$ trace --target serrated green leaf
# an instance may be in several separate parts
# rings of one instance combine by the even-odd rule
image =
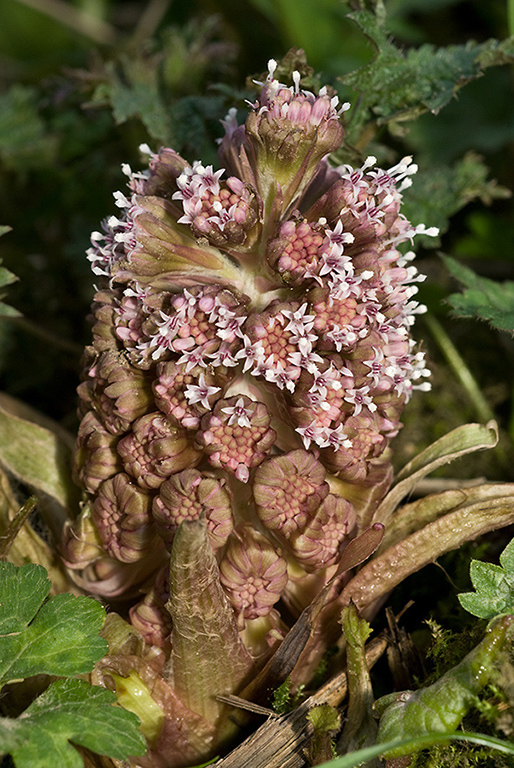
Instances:
[[[56,155],[58,144],[57,137],[47,132],[46,126],[39,113],[38,106],[39,93],[36,89],[28,86],[16,84],[6,93],[0,96],[0,156],[6,167],[17,171],[37,169],[48,167],[53,161]]]
[[[478,199],[489,205],[494,199],[506,197],[511,193],[488,177],[489,171],[482,158],[473,152],[468,152],[463,158],[450,166],[435,166],[419,170],[414,178],[412,186],[404,191],[404,212],[407,218],[414,223],[427,223],[438,228],[441,234],[447,231],[451,217],[471,201]],[[437,238],[425,237],[422,242],[425,247],[433,248],[438,246],[439,242]]]
[[[0,289],[17,281],[18,277],[5,267],[1,266],[2,261],[0,258]],[[16,317],[21,315],[17,310],[3,302],[4,294],[0,291],[0,316],[5,316]],[[0,237],[13,229],[6,225],[0,225]]]
[[[505,577],[504,571],[502,567],[494,564],[476,560],[472,560],[470,566],[470,577],[475,590],[488,593],[492,596],[497,595],[498,597],[507,595],[509,590]]]
[[[10,563],[4,562],[0,564],[0,632],[2,636],[19,632],[33,619],[43,602],[48,596],[51,588],[51,584],[45,569],[41,566],[33,564],[17,567]]]
[[[44,602],[50,591],[50,584],[45,569],[41,566],[30,564],[19,567],[7,562],[1,562],[0,570],[0,683],[42,673],[60,675],[73,675],[88,672],[107,650],[106,641],[99,636],[105,617],[105,610],[98,601],[88,597],[75,597],[70,594],[60,594]]]
[[[342,82],[356,90],[359,95],[358,103],[350,118],[350,144],[356,144],[363,127],[370,120],[375,120],[378,125],[400,123],[412,120],[428,110],[436,114],[451,100],[458,90],[471,80],[480,76],[484,68],[513,61],[512,40],[501,42],[491,40],[478,44],[472,41],[464,45],[456,45],[440,48],[427,44],[405,51],[395,45],[391,39],[380,15],[367,10],[361,10],[348,15],[360,28],[375,49],[375,56],[372,62],[342,78]]]
[[[507,580],[510,584],[514,584],[514,539],[512,539],[510,543],[504,549],[500,556],[500,563],[505,572],[505,576]]]
[[[470,577],[476,592],[463,593],[457,596],[463,608],[473,615],[481,618],[490,619],[502,614],[514,613],[514,538],[500,556],[500,565],[474,560],[470,563]]]
[[[473,317],[487,321],[495,328],[506,331],[514,336],[514,281],[505,281],[501,283],[479,276],[467,267],[450,257],[443,256],[445,264],[454,277],[455,277],[467,287],[462,294],[451,294],[447,299],[456,314],[466,317]]]
[[[459,594],[457,597],[462,607],[471,614],[479,618],[486,619],[491,619],[498,615],[502,612],[492,599],[478,594],[474,592],[473,592]]]
[[[9,270],[4,267],[0,266],[0,287],[4,287],[15,282],[18,278]]]
[[[106,689],[91,686],[83,680],[57,680],[16,719],[0,718],[0,753],[11,754],[17,768],[47,768],[52,765],[61,768],[83,768],[83,759],[69,741],[101,754],[121,760],[133,755],[142,755],[147,745],[137,729],[138,717],[122,708],[111,705],[117,700],[115,694]]]
[[[108,64],[105,71],[106,81],[97,88],[94,95],[96,101],[108,101],[113,111],[114,118],[118,124],[123,123],[133,117],[139,117],[153,139],[170,144],[171,135],[170,120],[160,94],[158,69],[154,61],[138,59],[132,60],[128,57],[122,57],[120,63],[123,74],[122,78],[113,63]]]

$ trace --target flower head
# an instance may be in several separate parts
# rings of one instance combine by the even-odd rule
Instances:
[[[414,391],[429,388],[426,358],[412,339],[412,324],[425,307],[415,299],[420,279],[409,246],[418,234],[433,235],[436,230],[409,223],[402,210],[403,195],[417,168],[409,156],[382,170],[370,156],[358,167],[332,163],[329,155],[342,145],[346,108],[329,89],[307,90],[302,62],[282,84],[274,60],[244,123],[231,111],[223,122],[225,135],[219,144],[220,167],[182,158],[171,148],[150,151],[148,168],[136,173],[124,165],[129,190],[115,194],[116,211],[95,234],[88,255],[98,286],[93,307],[93,343],[85,352],[75,473],[87,499],[81,517],[66,526],[62,552],[78,583],[102,595],[133,596],[143,584],[148,591],[130,611],[131,620],[178,681],[184,640],[176,626],[184,603],[178,584],[188,589],[188,627],[198,626],[186,643],[195,649],[216,635],[210,624],[223,621],[215,646],[226,634],[246,676],[251,656],[266,658],[287,630],[284,620],[295,619],[305,602],[298,594],[323,587],[348,543],[360,534],[389,488],[392,472],[390,443],[401,427],[401,412]],[[212,689],[193,684],[197,712],[212,708]],[[181,564],[194,562],[201,539],[202,571],[182,572]],[[188,677],[202,679],[188,668],[182,678],[182,691],[189,692]],[[202,610],[212,610],[214,593],[217,607],[206,628]],[[173,629],[165,603],[175,610]],[[200,668],[205,655],[194,650]],[[175,574],[167,584],[167,567]]]
[[[343,137],[343,129],[338,116],[348,108],[346,104],[339,108],[337,95],[330,96],[325,87],[316,94],[300,88],[301,74],[297,71],[292,73],[293,86],[286,86],[274,78],[277,61],[270,60],[268,64],[269,72],[258,99],[248,117],[245,126],[247,140],[257,159],[257,170],[261,183],[267,187],[274,181],[283,187],[287,204],[302,190],[322,159],[339,146]]]
[[[104,481],[99,488],[94,505],[92,517],[106,552],[115,559],[128,563],[137,561],[150,551],[155,536],[155,532],[150,514],[151,498],[135,484],[127,474],[119,473],[112,478]]]
[[[261,463],[273,445],[276,434],[271,427],[271,415],[263,403],[254,401],[245,396],[240,396],[218,401],[212,413],[203,416],[197,438],[198,443],[208,455],[210,463],[216,467],[221,467],[231,472],[242,482],[247,482],[249,478],[249,470]]]
[[[300,532],[288,538],[288,546],[293,552],[295,557],[305,570],[312,572],[334,564],[341,551],[343,544],[349,541],[356,521],[355,511],[351,503],[342,497],[330,493],[323,501],[305,527]]]
[[[202,473],[195,469],[188,469],[172,476],[160,486],[158,495],[153,499],[152,514],[158,531],[167,546],[171,545],[176,531],[183,520],[196,520],[205,515],[210,543],[214,549],[218,549],[224,545],[233,528],[232,500],[226,482],[209,473]]]
[[[241,525],[232,533],[220,564],[220,580],[241,620],[254,619],[268,614],[273,606],[279,599],[286,585],[288,578],[286,561],[268,539],[249,525]]]
[[[287,538],[293,533],[303,529],[310,516],[328,494],[329,487],[325,479],[326,472],[322,464],[306,451],[299,449],[279,457],[269,459],[256,470],[253,490],[258,514],[263,523],[271,530],[276,531]]]
[[[147,414],[133,422],[131,433],[120,440],[117,449],[123,463],[125,471],[133,477],[141,487],[148,490],[158,488],[167,477],[188,467],[193,466],[200,460],[200,455],[193,445],[185,430],[172,424],[160,411]]]

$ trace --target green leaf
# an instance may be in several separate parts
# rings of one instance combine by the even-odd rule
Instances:
[[[132,60],[126,56],[121,58],[118,70],[112,62],[108,63],[105,71],[106,81],[97,87],[94,94],[94,101],[107,101],[111,106],[115,120],[119,125],[134,117],[139,117],[153,139],[170,144],[171,130],[169,117],[161,97],[159,86],[159,71],[155,61],[147,61],[137,58]]]
[[[448,230],[450,218],[472,200],[479,199],[485,204],[489,204],[495,199],[508,197],[511,192],[487,177],[489,170],[480,156],[473,152],[468,152],[464,157],[452,165],[441,166],[435,165],[425,169],[420,169],[414,178],[412,186],[405,190],[403,211],[407,218],[415,224],[425,222],[438,228],[441,234]],[[427,236],[422,238],[423,246],[430,248],[438,247],[439,239]]]
[[[339,599],[343,606],[351,601],[361,610],[381,599],[408,576],[434,561],[444,553],[457,548],[462,544],[486,533],[514,523],[514,485],[501,483],[494,485],[488,484],[469,489],[462,489],[432,495],[404,507],[393,516],[389,524],[389,535],[383,549],[357,572],[344,588]],[[395,531],[395,520],[400,517],[400,526]],[[403,517],[404,510],[408,513]]]
[[[1,266],[2,261],[0,258],[0,289],[17,281],[18,277],[5,267]],[[5,294],[0,291],[0,316],[8,316],[15,317],[21,314],[15,309],[5,304],[3,301]],[[0,237],[10,231],[11,231],[11,227],[4,225],[0,225]]]
[[[484,68],[513,61],[513,38],[503,41],[491,40],[478,44],[472,41],[464,45],[456,45],[440,48],[427,44],[405,51],[394,44],[384,24],[383,8],[378,4],[376,14],[364,9],[348,15],[360,28],[375,49],[375,56],[372,62],[342,78],[343,83],[355,89],[360,96],[350,120],[350,144],[356,144],[363,127],[368,121],[373,120],[379,125],[388,123],[393,126],[414,119],[424,112],[438,113],[466,83],[480,76]]]
[[[408,463],[396,476],[394,484],[379,506],[374,516],[375,521],[386,523],[402,498],[408,495],[413,489],[417,482],[440,467],[468,453],[483,449],[495,447],[498,441],[498,428],[495,422],[491,421],[486,425],[472,423],[458,427],[429,446]]]
[[[500,563],[505,573],[505,577],[509,583],[509,584],[514,585],[514,538],[504,549],[500,556]]]
[[[447,672],[433,684],[415,691],[396,692],[385,696],[375,702],[374,707],[380,716],[378,735],[378,741],[388,741],[394,738],[409,737],[413,738],[436,732],[451,732],[457,728],[466,714],[473,706],[478,695],[489,681],[493,672],[496,661],[507,640],[509,632],[514,616],[505,616],[488,629],[485,637],[461,662]],[[399,749],[390,754],[391,757],[409,753]]]
[[[462,294],[453,294],[448,297],[449,302],[457,315],[465,317],[473,317],[484,320],[497,329],[506,331],[514,336],[514,281],[504,281],[502,284],[480,276],[451,257],[443,256],[444,261],[451,274],[464,284],[466,288]]]
[[[105,610],[98,601],[88,597],[76,597],[70,594],[60,594],[46,601],[51,585],[44,567],[30,564],[19,567],[7,562],[0,562],[0,684],[41,673],[59,675],[71,675],[89,672],[97,661],[107,652],[107,642],[99,636],[105,617]]]
[[[18,279],[14,274],[4,267],[0,266],[0,288],[6,286],[14,282]]]
[[[353,749],[375,743],[377,734],[377,724],[371,710],[374,697],[368,667],[366,661],[365,644],[372,630],[370,626],[364,619],[360,617],[355,606],[351,604],[344,607],[341,616],[341,623],[346,641],[346,648],[348,695],[349,700],[344,727],[339,742],[339,746],[345,753]]]
[[[472,560],[470,568],[470,577],[474,587],[478,591],[488,591],[492,594],[497,594],[507,589],[505,575],[502,567],[489,563],[485,563],[481,561]]]
[[[48,689],[31,704],[18,719],[0,718],[0,752],[11,754],[17,768],[47,768],[52,765],[61,768],[83,768],[83,759],[69,742],[83,746],[96,753],[124,761],[128,756],[144,754],[146,743],[137,729],[138,717],[122,708],[111,705],[117,700],[115,694],[106,689],[90,685],[83,680],[63,679],[51,684]]]
[[[483,597],[475,592],[463,593],[458,596],[459,601],[464,609],[476,617],[484,619],[488,619],[501,613],[501,611],[492,598]]]
[[[500,615],[514,612],[514,538],[504,550],[500,557],[500,565],[475,560],[471,560],[470,571],[470,577],[476,592],[461,593],[457,596],[463,608],[473,615],[485,619],[491,619]]]

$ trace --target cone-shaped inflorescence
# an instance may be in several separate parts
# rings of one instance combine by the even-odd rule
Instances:
[[[290,610],[289,590],[297,591],[302,577],[321,586],[348,542],[372,522],[373,507],[387,491],[391,471],[388,446],[400,427],[401,411],[415,389],[429,389],[424,357],[411,338],[411,325],[424,307],[413,299],[420,279],[408,247],[417,234],[435,235],[435,230],[412,226],[401,212],[402,194],[417,169],[409,156],[385,171],[369,156],[360,168],[330,164],[329,156],[343,141],[342,105],[324,88],[316,94],[301,89],[299,72],[293,72],[291,87],[275,80],[274,61],[244,124],[238,126],[234,109],[223,123],[226,132],[219,146],[220,169],[183,159],[170,148],[149,151],[149,168],[137,174],[125,165],[129,191],[114,194],[119,213],[105,220],[102,232],[94,232],[88,256],[99,287],[93,306],[93,343],[86,349],[75,473],[87,496],[87,512],[65,531],[64,556],[77,578],[101,595],[122,594],[124,578],[132,591],[140,584],[147,594],[130,614],[149,643],[168,650],[168,669],[174,657],[168,639],[174,636],[166,606],[180,604],[162,570],[181,524],[204,521],[223,590],[242,638],[259,653],[282,636],[281,597]],[[248,627],[268,627],[261,640],[251,640]]]

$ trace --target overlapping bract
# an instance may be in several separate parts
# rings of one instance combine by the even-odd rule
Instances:
[[[398,251],[398,245],[434,231],[412,226],[401,212],[402,193],[417,168],[408,157],[384,172],[368,157],[361,168],[329,165],[328,156],[343,142],[342,107],[323,88],[317,95],[301,90],[298,72],[289,88],[274,79],[275,63],[270,61],[270,73],[243,126],[237,124],[235,110],[228,114],[219,150],[221,169],[187,162],[169,147],[150,154],[149,169],[137,174],[126,168],[129,192],[114,194],[120,213],[106,220],[103,233],[94,232],[88,256],[100,285],[93,307],[93,343],[86,351],[75,475],[91,499],[80,519],[68,527],[63,545],[67,562],[89,589],[104,595],[129,594],[155,573],[157,583],[131,613],[134,624],[152,645],[167,648],[171,621],[165,609],[167,555],[182,520],[204,519],[220,570],[220,581],[242,632],[268,616],[261,645],[248,643],[257,655],[283,632],[278,606],[303,578],[330,572],[345,545],[362,530],[362,521],[386,490],[391,473],[388,445],[400,428],[400,413],[414,390],[429,388],[423,353],[416,350],[410,333],[416,314],[424,310],[413,298],[421,277],[410,263],[414,254]]]

